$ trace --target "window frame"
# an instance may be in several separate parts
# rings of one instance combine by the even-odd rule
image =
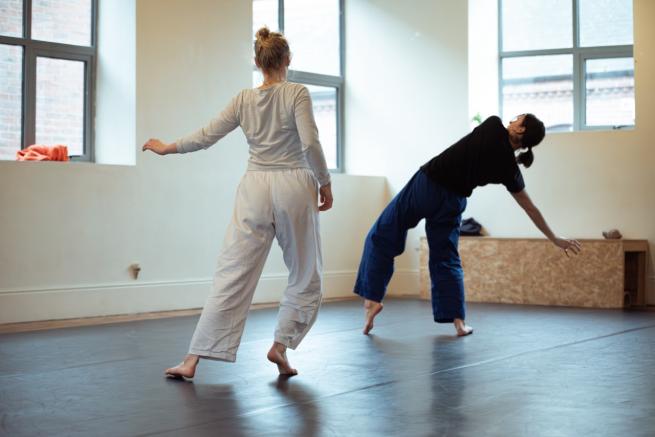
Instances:
[[[503,69],[502,64],[504,58],[550,55],[573,55],[573,122],[571,132],[580,131],[631,129],[635,127],[636,123],[631,125],[602,125],[588,126],[586,122],[586,60],[591,59],[607,59],[628,57],[634,59],[634,39],[632,45],[619,45],[584,47],[580,47],[580,25],[579,21],[580,11],[580,0],[571,0],[572,9],[572,46],[568,48],[510,51],[503,51],[503,0],[498,0],[498,86],[499,112],[503,117]]]
[[[345,0],[338,0],[339,6],[339,37],[340,41],[339,48],[340,72],[339,76],[329,75],[302,71],[289,68],[287,76],[287,81],[298,83],[305,85],[311,85],[336,88],[336,130],[337,149],[336,152],[336,167],[330,169],[330,172],[337,173],[343,173],[345,168],[344,157],[344,143],[343,139],[344,125],[344,98],[345,54],[345,27],[344,12]],[[284,35],[284,0],[278,0],[278,31]],[[253,67],[256,71],[257,67]]]
[[[71,161],[79,161],[94,162],[94,121],[97,43],[98,0],[91,0],[91,46],[82,46],[32,39],[32,0],[23,0],[23,37],[0,35],[0,44],[6,45],[19,46],[23,48],[22,63],[22,103],[21,138],[21,150],[35,143],[36,127],[36,84],[37,58],[42,57],[64,60],[84,62],[84,91],[83,154],[69,157]]]

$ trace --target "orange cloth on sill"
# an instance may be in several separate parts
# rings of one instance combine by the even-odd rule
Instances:
[[[52,147],[41,145],[32,145],[24,149],[16,152],[16,157],[17,161],[69,161],[67,146],[61,145],[52,146]]]

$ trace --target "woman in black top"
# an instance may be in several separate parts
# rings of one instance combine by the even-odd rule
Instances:
[[[568,255],[570,251],[577,255],[581,247],[577,241],[558,237],[553,233],[538,209],[532,202],[526,191],[519,164],[529,167],[534,159],[532,148],[540,143],[545,135],[544,124],[531,113],[517,116],[505,129],[499,117],[491,116],[466,136],[424,165],[384,210],[367,235],[354,292],[365,299],[366,317],[364,335],[372,329],[374,319],[384,307],[381,303],[392,275],[394,258],[403,252],[408,229],[415,227],[421,219],[426,218],[426,234],[429,246],[429,267],[432,284],[432,302],[434,321],[440,323],[454,323],[458,336],[470,335],[474,330],[465,324],[465,313],[463,273],[458,252],[458,244],[461,215],[474,188],[491,183],[503,184],[543,234]],[[516,157],[515,152],[520,149],[528,149]]]

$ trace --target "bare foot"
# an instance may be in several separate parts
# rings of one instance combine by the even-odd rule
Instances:
[[[267,359],[271,362],[277,365],[278,369],[280,375],[287,375],[292,376],[298,374],[297,370],[291,367],[286,356],[286,346],[275,341],[271,348],[267,354]]]
[[[455,319],[454,321],[454,325],[456,329],[457,333],[457,336],[465,336],[469,335],[473,333],[473,328],[469,326],[466,325],[464,320],[460,319]]]
[[[363,332],[364,335],[368,335],[372,329],[374,325],[374,318],[381,312],[383,308],[383,304],[381,302],[377,302],[365,299],[364,307],[366,312],[365,319],[365,326]]]
[[[165,374],[167,377],[178,378],[193,378],[195,374],[195,371],[199,361],[199,356],[190,354],[185,356],[184,361],[176,366],[165,370]]]

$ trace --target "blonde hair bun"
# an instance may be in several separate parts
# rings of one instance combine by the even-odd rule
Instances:
[[[269,38],[270,36],[270,30],[268,29],[269,28],[265,26],[261,28],[256,32],[256,38],[259,40],[264,40]]]

